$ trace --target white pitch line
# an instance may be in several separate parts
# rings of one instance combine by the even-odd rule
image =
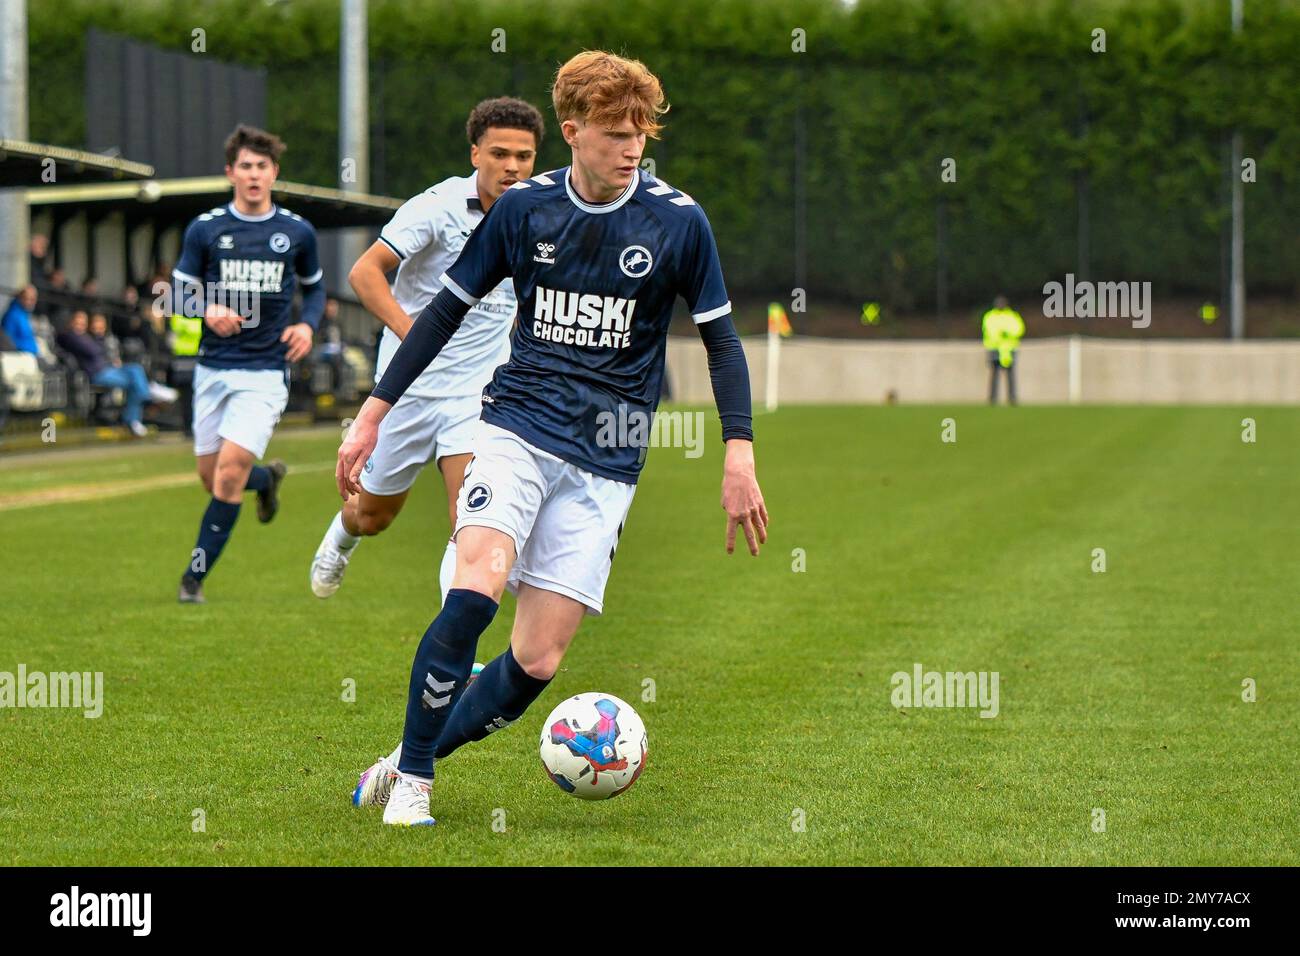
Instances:
[[[161,475],[129,480],[65,486],[0,496],[0,511],[14,510],[48,505],[75,503],[84,501],[127,496],[144,492],[183,487],[197,482],[197,475],[190,471],[185,473]],[[337,462],[317,462],[290,466],[288,475],[334,470]]]

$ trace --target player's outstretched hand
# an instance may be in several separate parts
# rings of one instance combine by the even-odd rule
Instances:
[[[282,334],[280,341],[289,343],[286,358],[289,363],[295,363],[308,354],[312,346],[313,338],[313,330],[309,324],[301,322],[287,327]]]
[[[342,498],[346,501],[349,496],[362,490],[359,483],[362,470],[372,453],[377,443],[379,425],[391,406],[387,403],[372,396],[366,400],[349,429],[339,449],[336,470],[336,483]]]
[[[769,518],[755,474],[752,443],[744,440],[734,439],[727,442],[727,452],[722,489],[722,507],[727,512],[726,551],[729,555],[734,552],[738,526],[743,529],[751,555],[758,556],[760,544],[766,543]]]
[[[242,329],[242,320],[239,314],[225,306],[217,303],[211,303],[205,308],[204,323],[216,334],[224,338],[239,333]]]

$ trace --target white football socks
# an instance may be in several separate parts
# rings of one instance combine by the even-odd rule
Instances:
[[[448,543],[442,559],[439,572],[439,580],[442,603],[445,604],[448,592],[451,588],[456,567],[457,551],[455,539],[451,539]]]
[[[344,526],[342,511],[336,514],[327,535],[335,547],[344,552],[350,551],[360,542],[361,537],[350,534]]]

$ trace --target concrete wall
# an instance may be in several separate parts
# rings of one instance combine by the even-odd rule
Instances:
[[[1300,404],[1300,342],[1287,340],[1246,342],[1165,340],[1148,342],[1079,338],[1075,341],[1077,374],[1072,390],[1070,371],[1071,338],[1027,340],[1017,354],[1017,391],[1021,403],[1068,403],[1072,397],[1081,403]],[[926,341],[866,342],[795,337],[781,342],[779,399],[782,404],[821,403],[882,403],[891,391],[905,404],[986,401],[989,371],[985,354],[977,342]],[[712,403],[706,354],[698,337],[674,336],[669,339],[668,360],[675,401]],[[755,408],[763,407],[766,382],[766,335],[741,339],[749,363]]]

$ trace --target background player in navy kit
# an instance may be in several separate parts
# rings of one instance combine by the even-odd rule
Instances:
[[[288,365],[307,355],[326,302],[314,228],[306,220],[272,203],[270,191],[279,171],[278,160],[285,146],[275,135],[241,124],[226,141],[226,174],[234,189],[234,201],[198,216],[185,231],[181,256],[173,272],[176,311],[205,319],[194,382],[194,430],[198,475],[211,496],[177,597],[184,603],[203,603],[202,582],[217,560],[237,520],[245,490],[258,493],[258,520],[269,523],[278,508],[278,487],[287,470],[281,461],[257,466],[288,399]],[[303,286],[301,321],[292,322],[293,298],[297,282]]]
[[[591,50],[574,57],[558,71],[552,94],[561,130],[572,151],[572,167],[521,181],[502,195],[442,281],[444,287],[417,320],[341,445],[336,475],[341,495],[354,492],[385,414],[454,333],[467,309],[505,277],[512,276],[520,309],[509,362],[498,368],[484,394],[484,409],[457,509],[457,563],[452,588],[417,649],[409,683],[407,713],[396,783],[367,802],[386,803],[385,823],[427,826],[434,761],[518,718],[553,677],[584,613],[600,613],[610,564],[645,456],[647,436],[609,441],[608,422],[654,413],[660,391],[669,321],[677,295],[684,297],[705,343],[726,446],[722,494],[729,554],[739,526],[756,556],[769,520],[754,472],[748,371],[734,326],[709,221],[692,198],[638,170],[647,134],[655,135],[665,108],[660,83],[641,63]],[[465,689],[478,639],[491,621],[508,586],[519,598],[510,646]]]

